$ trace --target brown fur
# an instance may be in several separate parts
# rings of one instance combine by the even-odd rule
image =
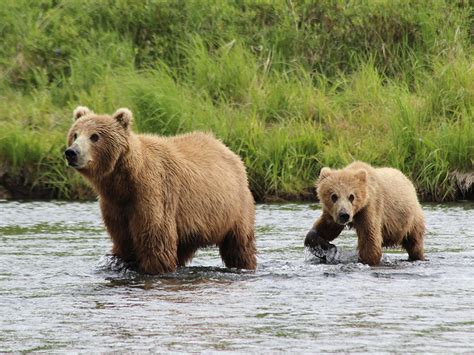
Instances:
[[[248,186],[246,171],[241,159],[212,135],[199,132],[171,137],[164,137],[133,133],[130,127],[133,114],[127,109],[118,110],[113,116],[95,114],[85,107],[78,107],[74,113],[75,122],[68,133],[68,146],[80,151],[76,169],[91,182],[98,193],[104,222],[113,242],[113,253],[128,261],[136,261],[141,271],[153,274],[169,272],[190,261],[198,248],[215,245],[219,246],[222,259],[227,267],[256,269],[256,251],[254,235],[254,201]],[[89,140],[94,133],[100,136],[96,143]]]
[[[322,205],[323,212],[306,237],[305,245],[313,247],[322,243],[327,249],[327,242],[334,240],[341,232],[346,224],[354,226],[358,236],[358,245],[359,257],[362,262],[371,265],[379,264],[382,253],[382,247],[396,246],[400,245],[407,250],[410,260],[423,260],[423,237],[425,230],[423,211],[418,201],[415,189],[410,180],[398,170],[390,168],[374,168],[364,162],[355,162],[340,170],[322,169],[316,185],[318,195]],[[333,200],[333,195],[337,196],[337,200]],[[351,194],[354,198],[350,201]],[[341,220],[345,215],[346,220]]]

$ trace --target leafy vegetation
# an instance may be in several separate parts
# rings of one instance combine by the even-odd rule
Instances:
[[[5,0],[0,3],[0,31],[3,41],[0,54],[0,183],[16,197],[89,198],[92,194],[81,179],[66,167],[62,155],[73,108],[85,104],[97,112],[112,112],[125,105],[135,113],[135,130],[167,135],[196,130],[210,130],[243,158],[248,170],[252,191],[258,200],[285,198],[307,198],[322,166],[340,167],[356,159],[399,168],[413,179],[420,194],[427,200],[450,200],[456,198],[456,189],[451,174],[455,172],[472,172],[474,152],[474,55],[472,43],[472,7],[468,1],[294,1],[143,1]]]

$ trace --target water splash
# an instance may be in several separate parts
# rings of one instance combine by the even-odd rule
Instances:
[[[305,248],[304,255],[305,261],[313,263],[332,264],[343,264],[354,263],[358,262],[358,256],[356,251],[346,251],[339,247],[333,246],[327,250],[325,250],[319,247],[313,248]]]

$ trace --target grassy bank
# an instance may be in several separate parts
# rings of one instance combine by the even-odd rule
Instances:
[[[0,29],[4,41],[0,49],[0,184],[15,197],[85,198],[92,196],[90,191],[78,176],[66,168],[62,155],[73,108],[79,104],[88,106],[98,112],[111,112],[126,105],[135,113],[137,131],[168,135],[195,130],[210,130],[242,157],[247,167],[253,193],[258,200],[307,197],[322,165],[339,167],[355,159],[399,168],[412,178],[424,199],[442,201],[459,197],[452,173],[473,172],[474,142],[474,58],[472,42],[472,9],[467,1],[330,1],[313,4],[297,1],[265,2],[235,1],[45,1],[35,2],[6,0],[0,4]]]

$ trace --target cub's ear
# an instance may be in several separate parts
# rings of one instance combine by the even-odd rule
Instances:
[[[130,127],[133,120],[133,115],[131,111],[129,109],[125,108],[120,108],[113,114],[113,118],[126,130]]]
[[[82,106],[78,106],[73,112],[73,119],[74,121],[86,115],[93,113],[88,107]]]
[[[320,172],[319,179],[320,180],[324,179],[330,175],[332,171],[331,170],[331,169],[327,167],[323,167]]]
[[[316,181],[316,186],[323,180],[329,176],[330,174],[331,176],[332,171],[331,169],[327,167],[323,167],[320,172],[320,174],[317,180]]]
[[[362,182],[367,182],[367,176],[368,178],[367,171],[364,169],[360,169],[355,172],[355,177],[361,181]]]

